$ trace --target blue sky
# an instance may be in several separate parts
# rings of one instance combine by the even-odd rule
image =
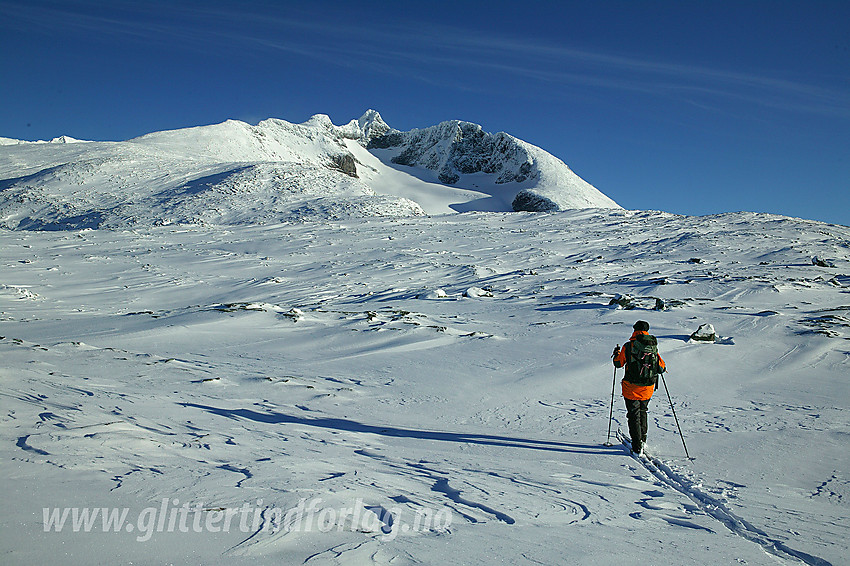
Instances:
[[[255,123],[270,116],[300,123],[316,113],[328,114],[336,124],[345,123],[374,107],[392,127],[405,130],[456,118],[476,122],[491,132],[504,131],[543,148],[564,160],[573,170],[623,206],[698,215],[743,210],[777,213],[850,225],[850,3],[846,1],[593,1],[581,2],[491,1],[220,2],[0,0],[0,137],[47,139],[65,134],[82,139],[122,140],[153,131],[214,123],[233,118]]]

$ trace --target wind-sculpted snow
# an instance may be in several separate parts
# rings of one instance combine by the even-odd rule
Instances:
[[[254,126],[234,120],[215,125],[152,133],[124,142],[81,142],[64,136],[48,142],[25,142],[0,138],[0,226],[11,229],[66,230],[89,228],[121,228],[174,224],[214,224],[223,225],[373,216],[411,216],[475,210],[509,210],[516,194],[523,189],[540,195],[533,206],[520,205],[513,208],[552,210],[560,208],[617,207],[614,203],[573,174],[560,160],[506,134],[489,135],[473,124],[450,121],[430,129],[401,133],[392,129],[371,109],[361,119],[336,127],[326,115],[317,115],[301,125],[270,118]],[[364,147],[383,147],[396,138],[405,148],[393,161],[415,167],[391,168],[374,157],[386,157],[380,150],[371,155]],[[440,170],[438,182],[423,178],[423,172]]]
[[[385,218],[329,217],[323,222],[209,226],[193,225],[45,232],[0,230],[0,422],[0,464],[7,506],[0,518],[0,548],[4,564],[155,564],[494,564],[604,564],[620,561],[654,564],[843,564],[850,549],[848,451],[850,396],[850,228],[750,212],[698,218],[653,212],[587,210],[549,214],[487,213]],[[686,459],[666,393],[659,390],[649,406],[648,458],[631,457],[625,445],[605,446],[614,386],[613,433],[627,428],[610,354],[627,339],[637,319],[648,321],[668,367],[665,379],[693,462]],[[184,185],[184,192],[209,193],[267,181],[278,172],[273,166],[242,165],[207,172],[202,182]],[[126,523],[75,522],[71,510],[126,514]],[[690,339],[704,323],[714,326],[715,342]],[[64,530],[56,532],[64,509],[70,510]]]

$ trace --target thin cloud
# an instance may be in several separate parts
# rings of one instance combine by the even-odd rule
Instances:
[[[445,75],[447,68],[479,78],[511,77],[571,87],[640,93],[693,103],[696,97],[703,100],[697,106],[715,107],[729,100],[773,109],[850,118],[850,96],[816,85],[752,73],[652,60],[483,34],[452,26],[424,26],[412,22],[370,26],[331,24],[308,12],[287,11],[291,16],[219,8],[199,9],[160,4],[153,10],[148,4],[119,2],[112,5],[119,7],[106,12],[95,2],[78,2],[57,7],[12,3],[0,3],[0,15],[42,31],[71,29],[95,37],[115,37],[144,42],[170,42],[198,52],[225,51],[232,46],[293,56],[335,66],[461,88],[457,80]]]
[[[446,30],[431,39],[458,52],[457,63],[472,66],[486,65],[504,72],[551,82],[651,93],[672,95],[678,92],[700,93],[704,95],[731,99],[783,109],[850,117],[850,97],[846,94],[815,85],[791,81],[753,73],[716,69],[707,67],[655,61],[516,40],[463,34],[456,30]],[[421,56],[426,59],[432,56],[425,50]],[[563,71],[564,68],[582,69],[582,71]],[[531,68],[526,61],[537,61]],[[440,63],[452,63],[441,58]]]

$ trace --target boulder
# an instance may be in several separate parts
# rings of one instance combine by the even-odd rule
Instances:
[[[618,294],[613,297],[609,303],[609,306],[617,305],[619,309],[620,308],[627,310],[631,310],[635,308],[634,299],[631,295],[625,294]]]
[[[493,293],[489,290],[483,289],[476,287],[470,287],[464,292],[463,296],[469,298],[493,297]]]
[[[691,334],[690,339],[694,341],[701,342],[715,342],[717,338],[715,330],[713,325],[707,323],[699,326],[699,328],[695,332]]]
[[[438,289],[427,291],[419,295],[418,298],[421,299],[431,300],[436,299],[443,299],[448,298],[448,294],[442,289]]]
[[[836,267],[834,263],[830,260],[822,258],[816,256],[812,258],[812,264],[819,267],[832,268]]]

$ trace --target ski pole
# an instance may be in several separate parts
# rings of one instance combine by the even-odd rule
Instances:
[[[611,424],[612,424],[614,399],[616,384],[616,368],[615,366],[613,377],[612,390],[611,401],[609,415],[608,432],[608,436],[604,445],[607,446],[613,446],[610,442]]]
[[[694,460],[689,455],[688,451],[682,431],[677,417],[675,411],[671,396],[670,395],[669,390],[666,384],[666,380],[664,378],[664,374],[662,371],[661,377],[668,399],[677,427],[681,439],[683,444],[684,450],[686,455],[689,460]]]

